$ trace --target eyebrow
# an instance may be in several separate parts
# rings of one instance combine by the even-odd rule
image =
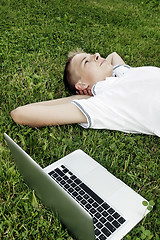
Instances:
[[[81,65],[82,63],[86,58],[86,55],[81,61]]]

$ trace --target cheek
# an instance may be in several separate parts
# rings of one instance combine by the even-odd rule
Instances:
[[[87,75],[88,79],[89,79],[93,81],[94,80],[95,80],[100,77],[100,72],[94,67],[90,68],[89,68],[87,73],[88,77]]]

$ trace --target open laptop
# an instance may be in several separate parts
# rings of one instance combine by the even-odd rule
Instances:
[[[142,203],[145,199],[134,191],[120,180],[119,180],[93,159],[81,150],[77,150],[50,165],[43,169],[23,150],[6,134],[3,134],[13,155],[17,166],[25,181],[36,193],[43,203],[58,215],[61,220],[77,240],[118,240],[123,238],[148,212]]]

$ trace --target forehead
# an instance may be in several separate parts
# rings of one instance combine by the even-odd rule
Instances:
[[[80,65],[84,58],[88,56],[86,55],[90,55],[86,53],[80,53],[78,54],[77,54],[73,57],[72,62],[72,64],[74,67]]]
[[[79,72],[81,69],[81,64],[83,60],[87,55],[87,53],[79,53],[75,55],[72,59],[70,65],[70,69],[71,75],[75,76],[79,76]]]

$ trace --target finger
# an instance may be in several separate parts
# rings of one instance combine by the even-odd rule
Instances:
[[[78,91],[80,92],[80,95],[84,95],[83,90]]]
[[[85,96],[86,95],[88,95],[88,90],[86,88],[84,91]]]
[[[94,96],[93,95],[91,91],[91,89],[89,89],[88,92],[90,96]]]

